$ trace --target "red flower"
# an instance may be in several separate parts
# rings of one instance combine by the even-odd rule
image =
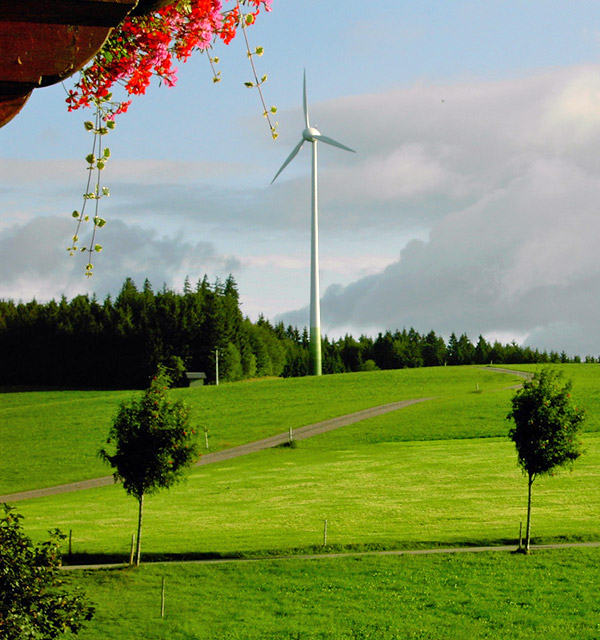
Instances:
[[[181,10],[176,2],[146,16],[127,18],[115,29],[105,45],[89,67],[83,71],[79,80],[66,99],[69,111],[90,105],[90,101],[107,97],[112,86],[117,82],[124,85],[127,93],[137,95],[144,94],[153,76],[157,76],[168,86],[174,86],[177,80],[174,60],[186,61],[194,50],[207,50],[218,37],[227,45],[235,37],[240,21],[238,5],[228,10],[223,9],[221,0],[192,0],[186,10]],[[261,7],[270,12],[271,0],[247,0],[246,4],[253,6],[255,10],[249,14],[248,24],[253,23]],[[129,103],[114,106],[110,117],[126,111]]]

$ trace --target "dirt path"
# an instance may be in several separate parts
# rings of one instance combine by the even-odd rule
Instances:
[[[413,404],[424,402],[433,398],[423,398],[396,402],[378,406],[298,428],[293,431],[293,439],[301,440],[367,419],[404,408]],[[0,502],[13,502],[105,486],[114,484],[113,475],[44,488],[5,495],[0,495]],[[289,438],[289,431],[267,438],[235,447],[203,455],[196,466],[201,466],[231,459],[274,447],[287,442]]]
[[[490,370],[498,372],[503,373],[511,374],[528,380],[532,378],[533,374],[529,372],[514,370],[506,368],[499,367],[491,365],[486,366],[481,368],[486,370]]]
[[[298,428],[293,431],[293,436],[296,440],[300,440],[358,422],[373,417],[404,408],[413,404],[427,401],[434,398],[423,398],[396,402],[378,406]],[[44,488],[10,494],[0,495],[0,502],[13,502],[105,486],[114,484],[113,475]],[[289,431],[274,436],[235,447],[203,455],[196,466],[201,466],[227,460],[277,446],[288,441],[289,437]],[[481,367],[481,368],[519,376],[528,379],[532,377],[530,373],[492,366]],[[516,388],[521,385],[515,385],[508,388]]]

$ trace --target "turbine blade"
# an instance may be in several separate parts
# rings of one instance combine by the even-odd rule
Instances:
[[[306,72],[304,69],[303,95],[303,103],[304,111],[305,125],[308,130],[309,127],[309,119],[307,102],[306,85]]]
[[[276,179],[289,163],[293,160],[300,150],[306,140],[302,139],[300,141],[292,151],[288,157],[282,165],[276,174],[271,183],[272,185]]]
[[[317,140],[325,143],[351,152],[356,153],[356,151],[328,137],[321,134],[315,134],[313,137]]]

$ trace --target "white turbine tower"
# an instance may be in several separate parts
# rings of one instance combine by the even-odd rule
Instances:
[[[272,184],[289,163],[294,159],[305,142],[312,142],[312,185],[311,250],[311,288],[310,311],[310,375],[321,375],[322,371],[320,322],[319,265],[318,236],[318,200],[317,177],[317,142],[322,142],[352,152],[356,151],[322,134],[315,128],[310,126],[308,111],[306,89],[306,75],[304,71],[303,94],[303,100],[305,127],[302,133],[302,138],[279,169],[271,183]]]

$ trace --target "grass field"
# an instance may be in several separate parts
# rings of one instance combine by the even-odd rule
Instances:
[[[194,420],[202,431],[205,426],[209,433],[210,452],[231,447],[312,423],[385,403],[427,396],[468,397],[478,383],[485,390],[500,389],[520,380],[509,375],[468,367],[438,368],[346,374],[316,378],[281,379],[173,390],[173,397],[183,399],[192,407]],[[0,495],[107,475],[110,471],[97,456],[121,402],[129,400],[135,392],[53,391],[47,392],[0,394]]]
[[[192,470],[186,482],[146,500],[144,550],[148,557],[169,554],[191,556],[210,554],[259,554],[292,549],[304,550],[321,543],[324,520],[328,521],[328,543],[340,547],[403,548],[422,545],[493,543],[516,539],[520,522],[524,519],[526,485],[517,467],[514,447],[506,436],[509,425],[506,418],[513,391],[475,391],[475,379],[486,371],[443,368],[432,372],[421,370],[402,372],[410,396],[414,394],[412,375],[418,380],[420,393],[441,398],[349,426],[300,443],[297,449],[279,448]],[[73,531],[74,551],[90,554],[127,554],[135,522],[136,504],[118,485],[24,502],[28,530],[39,539],[51,525]],[[600,438],[592,431],[585,438],[587,452],[573,471],[537,480],[534,489],[534,538],[542,540],[600,538]],[[339,384],[339,376],[323,379],[323,389],[329,383]],[[423,384],[424,371],[433,383]],[[243,393],[252,386],[240,385]]]
[[[72,584],[84,587],[99,608],[88,630],[80,634],[81,640],[189,640],[347,640],[354,639],[393,640],[406,638],[524,640],[597,639],[600,635],[600,604],[597,597],[600,549],[575,549],[555,551],[540,551],[531,556],[496,553],[427,556],[367,557],[308,560],[278,560],[220,565],[147,565],[136,571],[109,571],[80,573],[68,576]],[[165,581],[165,618],[160,618],[162,577]]]
[[[291,380],[260,381],[173,392],[191,403],[209,429],[212,450],[246,442],[294,427],[396,400],[421,397],[437,398],[300,442],[297,448],[278,448],[191,470],[186,482],[146,500],[143,556],[148,560],[168,557],[245,556],[332,550],[399,549],[515,542],[526,511],[526,482],[519,471],[506,420],[516,378],[475,368],[450,367]],[[139,571],[106,571],[74,575],[68,578],[85,586],[100,609],[85,638],[200,638],[487,638],[600,638],[598,606],[590,595],[600,562],[600,550],[577,550],[521,556],[498,553],[472,556],[293,560],[269,560],[220,566],[177,565],[144,567]],[[114,408],[132,393],[30,394],[4,394],[0,414],[14,418],[10,442],[27,457],[22,478],[2,475],[5,492],[47,479],[39,460],[44,459],[53,479],[108,474],[105,467],[94,473],[79,462],[80,450],[97,449],[105,434]],[[586,451],[572,471],[537,480],[534,486],[533,541],[600,540],[600,434],[596,408],[600,409],[600,365],[562,366],[574,382],[573,396],[589,413],[584,440]],[[118,485],[20,502],[28,534],[39,541],[52,526],[73,531],[73,550],[81,558],[127,558],[138,505]],[[170,587],[166,620],[156,620],[160,576],[165,575]],[[93,416],[104,423],[84,433]],[[18,466],[2,446],[9,470]],[[324,520],[328,528],[328,547],[323,547]]]
[[[525,518],[526,484],[517,468],[513,446],[505,439],[463,439],[339,446],[338,432],[300,443],[298,449],[274,449],[224,463],[193,469],[185,483],[146,499],[144,550],[147,558],[170,554],[192,557],[209,554],[260,554],[309,549],[322,543],[324,520],[328,519],[328,543],[336,548],[407,548],[425,546],[504,543],[518,538],[519,523]],[[74,552],[126,557],[135,525],[137,504],[118,485],[23,502],[29,532],[39,540],[52,525],[73,533]],[[573,472],[536,480],[534,491],[533,540],[600,539],[600,437],[586,437],[587,452]]]

